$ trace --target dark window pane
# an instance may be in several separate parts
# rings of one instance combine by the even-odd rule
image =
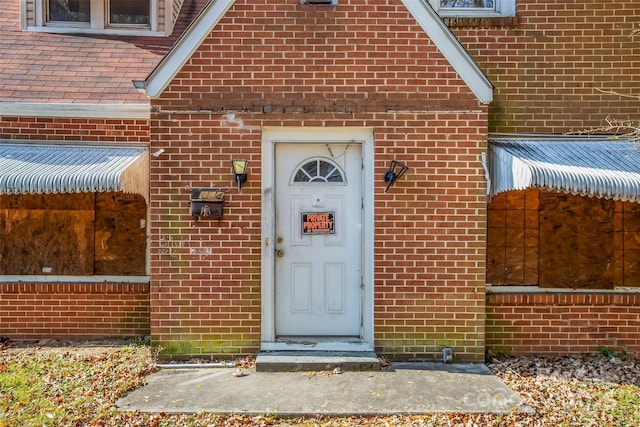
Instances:
[[[294,182],[308,182],[310,179],[309,175],[304,172],[303,170],[299,170],[296,174],[294,180]]]
[[[330,176],[336,168],[334,166],[327,162],[319,162],[320,170],[319,175],[326,177]]]
[[[110,24],[150,25],[150,4],[149,0],[138,1],[134,0],[110,0]]]
[[[85,22],[90,22],[90,0],[49,0],[49,6],[48,10],[49,14],[49,21]]]
[[[448,8],[494,8],[494,0],[441,0],[441,7]]]
[[[331,174],[326,177],[327,181],[330,182],[343,182],[343,178],[339,171],[336,169],[334,169]]]
[[[317,173],[318,170],[317,165],[318,165],[317,161],[313,161],[308,163],[302,168],[312,177],[313,177],[317,176],[318,172]]]

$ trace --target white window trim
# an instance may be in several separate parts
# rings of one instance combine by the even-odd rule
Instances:
[[[441,2],[440,0],[429,0],[429,2],[436,12],[443,17],[492,17],[515,16],[515,0],[494,0],[495,5],[494,10],[485,9],[463,8],[444,8],[440,6]]]
[[[135,25],[129,26],[109,26],[107,22],[108,18],[107,10],[108,8],[108,0],[91,0],[91,23],[55,22],[51,23],[47,22],[47,0],[36,0],[35,3],[35,26],[28,26],[25,30],[36,32],[68,34],[68,33],[81,34],[115,35],[130,36],[165,36],[165,33],[158,31],[158,2],[163,0],[150,0],[150,25],[143,28]]]

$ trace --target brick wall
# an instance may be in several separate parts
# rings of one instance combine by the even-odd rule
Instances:
[[[439,358],[442,347],[452,347],[459,359],[480,360],[484,357],[484,299],[486,196],[480,153],[486,149],[486,106],[480,105],[400,3],[341,1],[339,7],[301,6],[297,0],[262,3],[237,1],[159,99],[152,101],[152,151],[163,148],[164,154],[151,160],[152,339],[171,356],[256,353],[260,347],[261,305],[261,128],[287,126],[372,127],[375,137],[375,344],[378,352],[400,358]],[[189,215],[190,187],[228,187],[223,219],[195,222]],[[383,175],[392,159],[406,162],[411,170],[386,194]],[[238,194],[230,169],[230,160],[236,157],[250,160],[249,180]]]
[[[90,339],[112,337],[135,337],[149,334],[149,284],[91,284],[75,283],[71,284],[57,283],[0,283],[0,335],[15,340],[39,340],[44,338],[63,339]]]
[[[0,116],[0,139],[78,142],[102,142],[125,143],[147,143],[149,139],[149,121],[141,119],[120,119],[36,117]]]
[[[442,347],[452,347],[458,360],[479,360],[483,358],[484,321],[485,245],[486,210],[483,179],[480,173],[478,161],[485,147],[481,136],[484,131],[484,114],[464,113],[405,115],[407,127],[394,129],[393,123],[402,124],[403,115],[387,116],[385,123],[376,128],[376,178],[383,176],[390,160],[394,158],[406,159],[412,168],[405,179],[386,194],[376,187],[375,224],[375,315],[376,347],[380,354],[389,354],[396,359],[440,358]]]
[[[240,131],[225,126],[225,115],[171,113],[158,122],[172,123],[154,141],[153,150],[164,148],[165,152],[157,159],[152,159],[151,231],[152,275],[152,331],[155,342],[169,354],[247,354],[259,351],[261,294],[260,260],[262,215],[260,208],[260,126],[361,126],[376,125],[376,182],[375,293],[376,345],[379,352],[400,357],[432,357],[444,346],[451,347],[462,358],[478,360],[483,357],[485,242],[486,207],[478,160],[484,145],[481,137],[484,113],[383,113],[368,115],[324,115],[263,118],[261,114],[237,114],[248,130]],[[189,214],[190,187],[228,187],[222,220],[202,220],[196,224]],[[382,177],[394,157],[406,161],[412,170],[385,195]],[[235,156],[248,158],[250,162],[249,180],[238,195],[230,170],[230,159]],[[467,130],[452,137],[451,123]]]
[[[494,100],[490,108],[490,132],[521,132],[560,133],[603,125],[606,118],[638,120],[639,99],[600,93],[599,90],[619,92],[626,95],[640,94],[640,81],[637,77],[637,71],[640,66],[640,35],[631,36],[632,31],[639,28],[640,2],[633,0],[606,2],[591,0],[517,0],[517,19],[505,21],[503,26],[453,27],[454,32],[495,86]]]
[[[508,293],[492,294],[487,296],[487,349],[508,354],[544,354],[551,355],[599,352],[602,347],[619,352],[624,350],[629,354],[637,357],[640,353],[640,294],[608,293],[588,293],[569,292],[565,293]]]

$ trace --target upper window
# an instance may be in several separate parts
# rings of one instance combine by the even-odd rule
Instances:
[[[34,19],[27,18],[27,27],[31,30],[64,33],[68,32],[81,33],[114,33],[125,35],[149,34],[157,31],[158,13],[158,2],[154,0],[26,0],[35,5]]]
[[[111,26],[144,26],[148,27],[150,23],[150,0],[102,0],[98,1],[86,0],[46,0],[47,12],[47,23],[52,24],[70,22],[90,24],[92,28],[103,28]],[[92,16],[101,16],[106,16],[104,20],[91,19]],[[100,13],[103,11],[107,13]]]
[[[107,1],[109,8],[109,25],[137,25],[148,26],[150,23],[150,12],[149,1],[115,0],[109,0]]]
[[[431,4],[438,13],[443,16],[478,17],[511,16],[515,16],[515,0],[430,0]]]

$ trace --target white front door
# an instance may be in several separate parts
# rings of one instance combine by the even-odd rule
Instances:
[[[306,338],[348,339],[362,337],[363,276],[362,237],[363,204],[362,193],[362,146],[358,143],[309,143],[277,142],[275,146],[275,187],[274,298],[275,336],[278,341],[302,341]]]

